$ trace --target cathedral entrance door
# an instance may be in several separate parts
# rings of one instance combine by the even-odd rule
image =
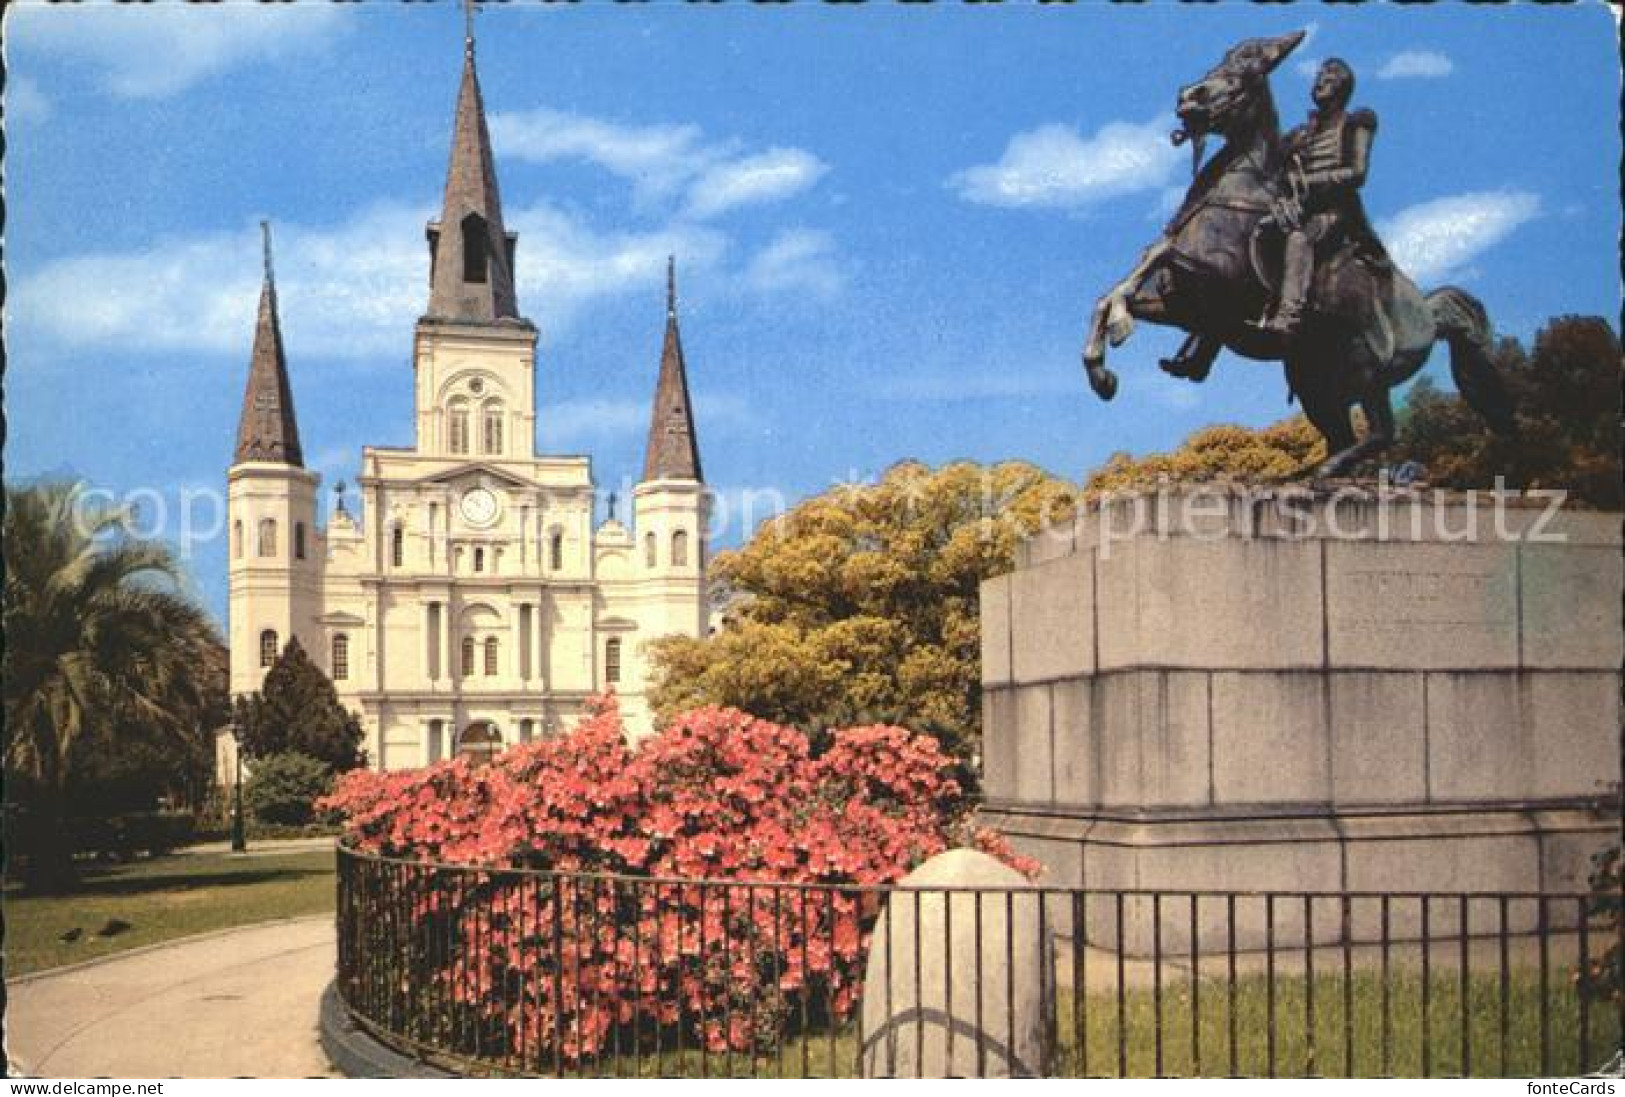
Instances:
[[[494,724],[488,721],[477,721],[466,727],[459,737],[457,745],[457,754],[461,757],[466,757],[477,763],[489,762],[503,747],[503,740],[500,732]]]

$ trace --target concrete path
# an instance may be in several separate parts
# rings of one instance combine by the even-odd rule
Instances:
[[[320,850],[330,850],[334,847],[336,839],[331,836],[308,837],[310,838],[249,840],[247,851],[241,856],[272,856]],[[230,840],[221,840],[189,846],[171,851],[176,856],[215,855],[231,853]]]
[[[14,1074],[66,1078],[263,1077],[311,1077],[333,1075],[318,1042],[317,1022],[320,994],[334,974],[333,915],[324,914],[201,935],[22,978],[7,985],[6,1052]]]

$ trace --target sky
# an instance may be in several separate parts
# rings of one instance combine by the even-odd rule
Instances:
[[[1165,377],[1155,367],[1180,335],[1146,326],[1112,356],[1123,385],[1114,404],[1094,400],[1078,365],[1087,312],[1156,236],[1190,178],[1190,154],[1169,144],[1174,96],[1240,39],[1306,28],[1309,37],[1272,79],[1285,124],[1302,120],[1315,62],[1339,55],[1359,74],[1355,101],[1380,115],[1365,205],[1402,266],[1424,290],[1449,281],[1482,298],[1499,332],[1527,339],[1554,314],[1619,314],[1619,89],[1614,18],[1604,6],[1139,4],[721,2],[553,3],[512,0],[478,12],[478,58],[508,227],[517,230],[520,309],[539,326],[537,443],[540,453],[590,454],[601,492],[624,491],[640,468],[662,336],[665,256],[677,255],[683,334],[706,477],[732,513],[717,543],[738,543],[743,499],[796,498],[878,475],[898,460],[1025,460],[1077,480],[1114,452],[1164,450],[1210,422],[1268,423],[1290,412],[1279,367],[1224,357],[1204,387]],[[48,5],[23,0],[5,11],[6,479],[73,476],[141,508],[146,530],[179,543],[206,604],[223,615],[226,553],[218,514],[246,376],[261,266],[258,222],[273,222],[281,317],[306,461],[330,485],[355,476],[362,446],[411,444],[411,328],[428,301],[425,225],[439,207],[462,53],[463,14],[453,3]]]

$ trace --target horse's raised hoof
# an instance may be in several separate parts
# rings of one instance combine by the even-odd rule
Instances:
[[[1116,374],[1111,369],[1099,364],[1086,364],[1086,371],[1091,389],[1103,401],[1111,401],[1117,393],[1118,381]]]
[[[1159,359],[1159,366],[1163,371],[1171,376],[1199,383],[1207,378],[1211,367],[1204,367],[1191,358],[1181,357]]]

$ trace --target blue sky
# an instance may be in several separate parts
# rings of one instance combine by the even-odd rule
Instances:
[[[1188,154],[1167,144],[1174,94],[1243,37],[1309,27],[1312,36],[1274,77],[1284,122],[1302,118],[1313,60],[1342,55],[1361,76],[1356,99],[1381,115],[1367,206],[1405,267],[1424,288],[1451,280],[1483,298],[1499,331],[1526,337],[1555,313],[1617,313],[1619,95],[1614,20],[1604,7],[1259,5],[830,4],[543,4],[517,0],[479,13],[479,59],[509,227],[518,229],[521,307],[541,328],[538,444],[543,452],[588,453],[606,493],[638,471],[661,338],[664,255],[678,253],[685,343],[707,476],[726,495],[769,487],[792,499],[903,460],[1025,459],[1077,479],[1115,450],[1163,449],[1210,421],[1269,422],[1287,411],[1279,368],[1227,359],[1201,389],[1162,377],[1153,365],[1178,335],[1145,327],[1115,358],[1124,389],[1111,406],[1093,400],[1077,366],[1086,311],[1152,239],[1189,176]],[[330,483],[354,475],[361,445],[411,442],[411,327],[428,298],[423,224],[439,204],[461,53],[462,15],[452,4],[52,6],[25,2],[7,8],[7,478],[76,474],[123,497],[146,488],[166,501],[164,535],[177,537],[180,492],[223,491],[247,365],[259,271],[258,219],[274,221],[284,330],[307,461]],[[189,546],[202,593],[217,613],[224,605],[224,539]]]

